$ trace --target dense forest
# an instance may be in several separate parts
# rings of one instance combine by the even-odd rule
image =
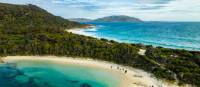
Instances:
[[[109,41],[105,39],[97,39],[80,35],[73,34],[65,31],[66,29],[89,26],[69,21],[57,16],[55,16],[40,8],[34,5],[16,5],[0,3],[0,56],[29,55],[44,55],[67,56],[71,56],[87,57],[100,60],[110,61],[115,63],[142,69],[149,72],[153,74],[157,77],[163,79],[174,82],[177,81],[181,85],[186,83],[195,85],[198,87],[200,87],[200,52],[181,50],[170,49],[159,47],[145,46],[138,44],[132,44],[120,43],[113,41]],[[138,53],[141,48],[147,50],[145,55],[139,55]]]

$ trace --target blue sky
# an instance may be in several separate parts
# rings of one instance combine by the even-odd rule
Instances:
[[[115,15],[126,15],[139,18],[143,20],[150,21],[200,21],[200,0],[0,0],[0,2],[6,3],[23,4],[34,4],[58,16],[61,16],[65,18],[92,18],[92,19],[106,16]]]

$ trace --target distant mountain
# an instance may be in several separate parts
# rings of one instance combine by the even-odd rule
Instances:
[[[68,20],[76,22],[141,22],[143,21],[137,18],[132,17],[123,15],[119,15],[117,16],[109,16],[101,18],[100,18],[93,20],[85,18],[76,18],[68,19]]]
[[[76,22],[88,22],[93,21],[91,19],[83,18],[71,18],[73,19],[68,19],[68,20]]]
[[[92,21],[96,22],[141,22],[143,21],[137,18],[132,17],[128,16],[120,15],[118,16],[109,16],[101,18],[99,18],[95,20]]]

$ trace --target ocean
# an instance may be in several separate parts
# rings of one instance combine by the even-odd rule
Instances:
[[[91,24],[96,25],[96,28],[80,30],[81,34],[86,35],[87,35],[98,38],[103,38],[120,42],[129,43],[140,43],[146,45],[161,46],[161,47],[177,49],[182,49],[191,50],[200,51],[200,22],[147,22],[131,23],[123,22],[107,23],[103,22],[99,23],[91,22],[85,23],[87,24]]]

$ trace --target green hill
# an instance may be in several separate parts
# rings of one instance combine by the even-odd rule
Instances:
[[[12,25],[13,25],[12,27],[29,27],[36,26],[51,27],[66,28],[79,27],[83,26],[80,24],[75,22],[71,22],[62,18],[58,16],[55,16],[40,8],[34,5],[28,4],[30,5],[20,5],[2,4],[0,2],[0,20],[4,22],[1,23],[8,24],[9,22],[9,26]]]
[[[159,47],[145,46],[137,44],[132,44],[120,43],[113,41],[109,41],[105,39],[101,39],[101,40],[90,37],[83,36],[65,32],[65,29],[73,28],[78,27],[83,27],[88,26],[75,22],[71,22],[67,20],[60,17],[55,16],[40,8],[36,6],[32,5],[16,5],[0,3],[0,56],[19,55],[45,55],[66,56],[70,56],[89,57],[95,59],[108,61],[136,68],[140,68],[153,74],[158,78],[165,79],[165,80],[174,81],[178,80],[180,85],[186,83],[195,85],[199,87],[200,85],[200,53],[196,52],[181,50],[176,50]],[[144,56],[138,55],[138,51],[142,48],[147,50]]]

